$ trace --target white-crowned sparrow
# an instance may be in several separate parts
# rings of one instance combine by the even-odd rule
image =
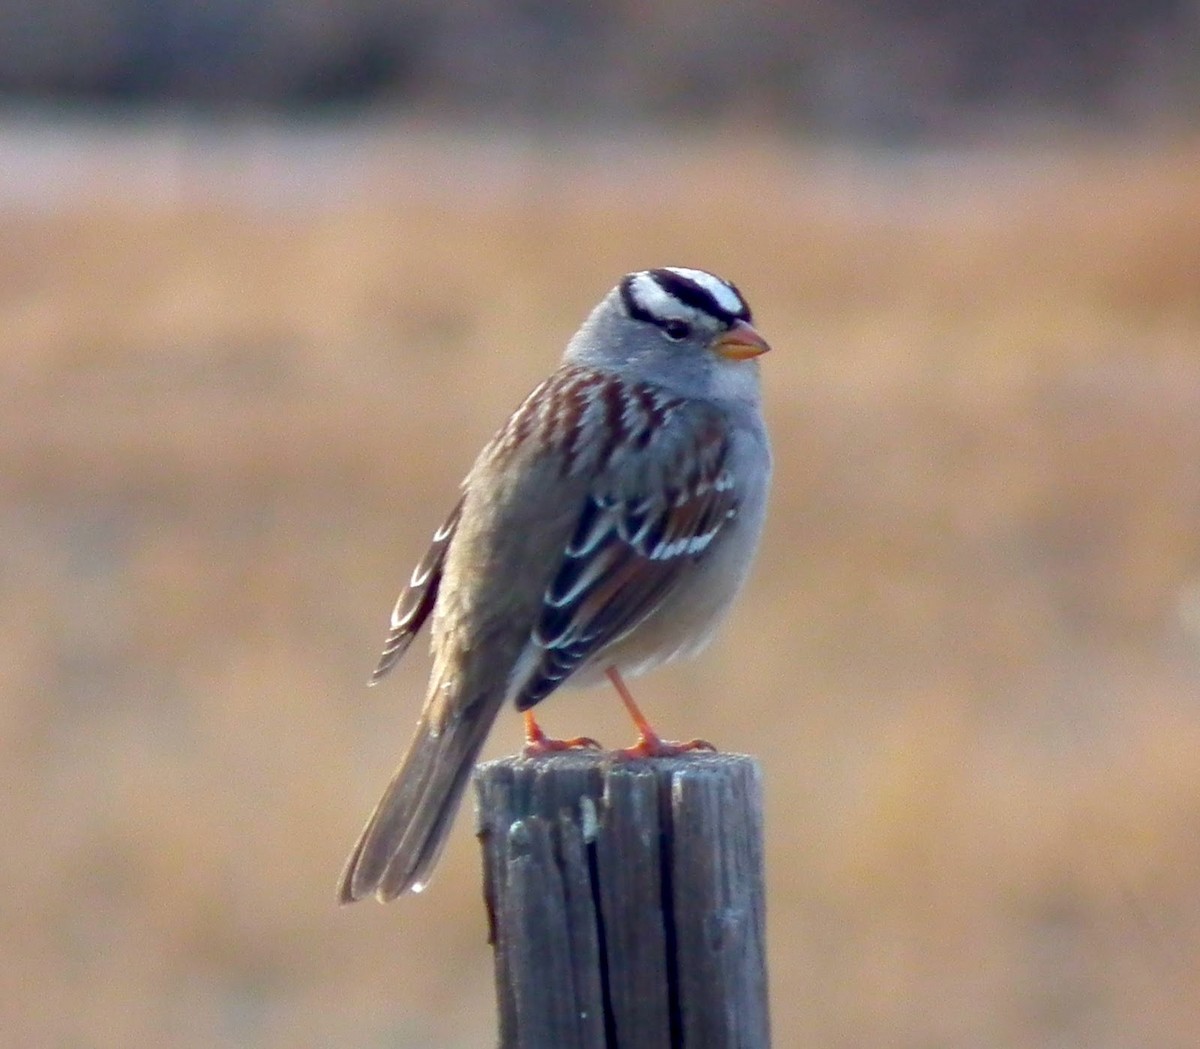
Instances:
[[[752,326],[750,309],[735,286],[705,271],[673,267],[630,273],[601,301],[568,344],[559,368],[532,392],[483,450],[462,485],[462,494],[396,604],[387,641],[373,683],[397,662],[431,612],[434,663],[424,706],[408,751],[350,855],[339,888],[342,903],[374,895],[385,901],[424,885],[439,853],[484,739],[504,702],[526,712],[527,739],[535,751],[592,741],[561,743],[544,738],[528,711],[563,683],[590,684],[607,675],[626,702],[642,736],[626,755],[670,754],[706,744],[671,744],[659,739],[636,708],[621,679],[698,650],[712,637],[748,572],[763,522],[772,459],[761,411],[758,356],[769,348]]]

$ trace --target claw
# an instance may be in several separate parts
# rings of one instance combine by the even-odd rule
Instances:
[[[524,757],[536,757],[569,750],[603,750],[601,743],[590,737],[577,737],[569,739],[558,739],[547,736],[537,723],[531,712],[527,711],[525,715],[525,745],[522,752]]]
[[[606,673],[628,711],[639,732],[638,741],[631,747],[615,751],[614,756],[619,759],[638,759],[679,756],[685,753],[701,750],[715,752],[717,748],[707,741],[699,739],[683,742],[668,741],[659,737],[640,710],[616,668],[611,666]]]
[[[655,735],[647,736],[644,732],[633,746],[615,751],[613,755],[619,759],[634,760],[661,757],[673,757],[696,751],[716,752],[717,748],[707,740],[695,739],[685,742],[666,741]]]
[[[603,750],[602,745],[596,740],[590,737],[579,737],[563,740],[543,736],[537,740],[527,740],[522,752],[524,757],[533,757],[542,756],[558,752],[574,750]]]

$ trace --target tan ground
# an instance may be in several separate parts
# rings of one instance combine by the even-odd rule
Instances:
[[[9,199],[0,211],[0,786],[1,1044],[16,1046],[461,1047],[492,1044],[491,986],[474,842],[464,819],[429,893],[389,908],[333,906],[338,867],[409,732],[426,666],[416,652],[384,688],[364,690],[393,598],[479,444],[550,364],[582,315],[625,269],[669,262],[714,268],[742,285],[776,351],[764,362],[779,471],[761,565],[728,631],[702,661],[643,680],[638,694],[664,730],[760,755],[768,778],[772,1007],[778,1046],[1022,1049],[1195,1046],[1200,1026],[1200,144],[1064,143],[910,159],[752,144],[590,145],[549,159],[538,142],[486,144],[380,131],[319,177],[324,139],[295,160],[314,185],[289,185],[292,165],[216,135],[162,159],[97,136],[48,203]],[[612,697],[600,690],[553,697],[547,727],[625,743],[628,731]],[[520,723],[506,717],[490,752],[513,750]]]

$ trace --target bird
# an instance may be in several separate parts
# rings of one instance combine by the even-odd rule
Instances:
[[[345,864],[337,894],[343,904],[374,896],[383,903],[426,887],[481,748],[500,711],[511,704],[524,714],[526,755],[599,745],[592,739],[553,740],[537,724],[532,708],[561,686],[611,682],[635,722],[639,740],[617,756],[634,760],[713,748],[701,739],[676,744],[659,736],[637,706],[624,680],[701,650],[716,632],[748,574],[763,527],[773,460],[761,400],[759,357],[771,348],[753,325],[750,307],[736,285],[706,270],[672,266],[629,272],[605,295],[567,344],[558,368],[531,392],[480,453],[460,487],[460,495],[396,602],[383,652],[370,681],[374,685],[392,669],[427,620],[431,620],[432,666],[426,696],[409,747]]]

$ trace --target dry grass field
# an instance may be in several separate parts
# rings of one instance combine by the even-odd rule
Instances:
[[[777,1046],[828,1049],[1184,1049],[1200,1042],[1200,142],[1062,141],[912,157],[715,140],[662,145],[481,141],[391,130],[263,144],[246,132],[176,141],[159,131],[84,135],[72,149],[43,151],[0,201],[0,832],[0,1044],[16,1047],[447,1047],[493,1045],[490,963],[470,819],[462,819],[430,892],[387,908],[333,904],[339,865],[408,736],[427,667],[416,649],[383,688],[365,690],[395,595],[480,443],[550,365],[584,313],[624,270],[667,262],[713,268],[741,284],[776,351],[763,360],[778,464],[773,508],[760,565],[727,631],[702,660],[643,679],[638,695],[665,731],[760,755],[766,771],[773,1015]],[[546,708],[547,728],[624,744],[630,733],[612,695],[602,690],[557,694]],[[518,745],[519,718],[501,719],[490,754]]]

